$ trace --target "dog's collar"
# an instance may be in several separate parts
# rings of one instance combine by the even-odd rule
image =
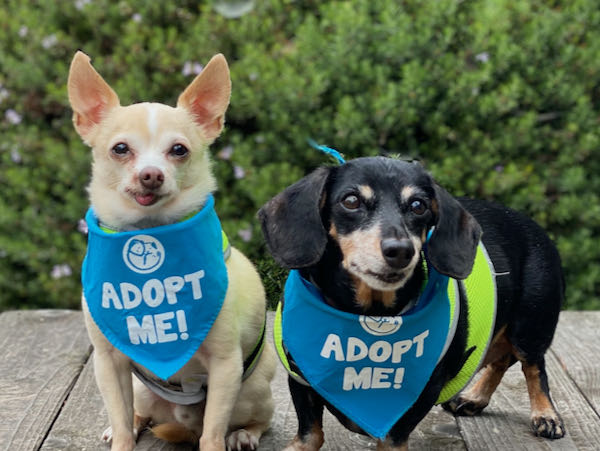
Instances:
[[[98,225],[101,230],[109,234],[122,232],[123,230],[120,229],[107,224],[98,219]],[[192,218],[200,211],[196,211],[188,214],[178,221],[176,222],[183,222]]]
[[[103,222],[98,218],[97,224],[99,229],[104,232],[108,234],[114,234],[122,232],[122,230],[111,226]],[[226,234],[222,229],[222,234],[223,254],[226,261],[231,253],[231,246],[228,239]],[[182,223],[193,218],[203,210],[198,210],[200,211],[192,212],[185,216],[179,221],[176,223]]]

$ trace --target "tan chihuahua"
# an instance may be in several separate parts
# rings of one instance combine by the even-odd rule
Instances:
[[[103,434],[103,440],[112,441],[112,450],[133,450],[139,430],[149,423],[157,425],[153,430],[157,436],[172,441],[195,441],[203,451],[231,449],[256,449],[260,437],[269,426],[273,411],[273,404],[270,385],[275,369],[274,352],[268,343],[264,343],[265,297],[264,290],[255,268],[243,254],[232,248],[225,264],[229,282],[221,309],[200,346],[182,368],[164,381],[117,349],[99,328],[84,297],[82,303],[87,329],[94,348],[95,375],[112,426]],[[141,103],[123,107],[114,91],[93,68],[87,55],[77,51],[71,64],[68,82],[69,100],[74,111],[73,120],[76,130],[93,152],[92,180],[88,189],[93,210],[100,224],[112,230],[129,231],[177,223],[202,209],[216,186],[207,147],[221,134],[230,97],[231,87],[228,65],[223,55],[216,54],[180,96],[175,108],[159,103]],[[161,390],[184,395],[190,383],[206,389],[206,398],[180,404],[160,396]],[[255,357],[250,374],[242,374],[250,356]]]

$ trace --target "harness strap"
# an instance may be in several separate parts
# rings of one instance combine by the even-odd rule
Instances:
[[[306,386],[310,386],[310,384],[297,372],[291,367],[298,369],[286,348],[283,342],[282,331],[282,302],[279,302],[276,309],[273,327],[273,334],[274,342],[278,356],[281,362],[290,376],[299,383]]]
[[[138,368],[134,363],[132,369],[133,374],[150,390],[162,398],[170,402],[181,405],[187,405],[196,404],[202,401],[206,398],[206,391],[208,374],[193,375],[184,380],[182,384],[170,382],[149,376]],[[243,368],[242,381],[246,380],[253,372],[262,354],[265,345],[266,323],[266,313],[261,333],[251,353],[243,363]],[[194,390],[189,390],[189,386],[195,388]]]

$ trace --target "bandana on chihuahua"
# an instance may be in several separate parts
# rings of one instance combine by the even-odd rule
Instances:
[[[202,210],[183,222],[142,230],[108,233],[101,228],[92,209],[85,215],[89,230],[87,251],[82,268],[82,283],[90,312],[95,322],[107,339],[120,351],[161,378],[166,380],[186,364],[204,340],[222,307],[228,285],[223,246],[221,225],[214,209],[214,199],[211,194]]]

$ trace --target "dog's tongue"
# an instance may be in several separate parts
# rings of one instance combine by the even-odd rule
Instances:
[[[147,193],[149,194],[137,195],[135,197],[136,201],[141,205],[143,206],[147,206],[153,203],[155,199],[155,195],[152,193]]]

